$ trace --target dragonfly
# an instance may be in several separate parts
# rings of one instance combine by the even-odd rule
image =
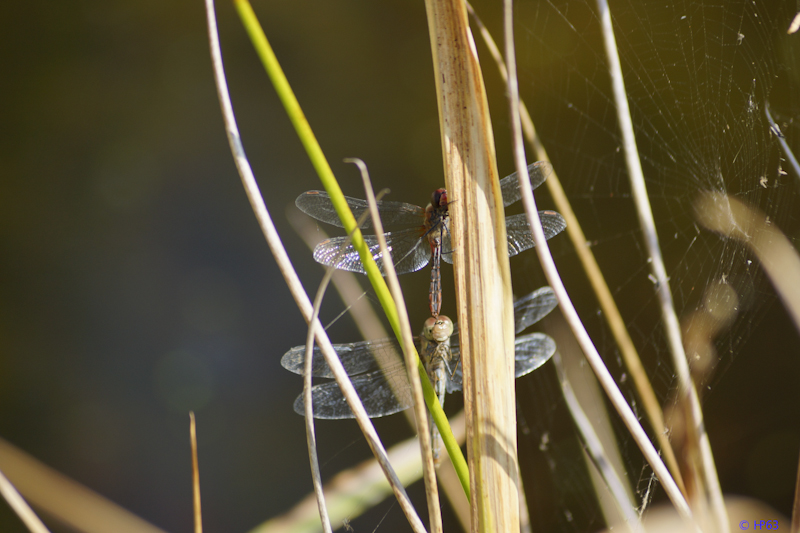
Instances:
[[[432,195],[431,203],[424,209],[419,206],[402,202],[386,201],[377,202],[382,222],[387,226],[412,226],[384,234],[388,248],[391,252],[397,274],[415,272],[426,266],[433,256],[429,296],[431,316],[436,317],[440,312],[442,299],[440,267],[441,260],[452,264],[452,246],[449,228],[448,196],[445,189],[437,189]],[[316,246],[313,253],[314,259],[321,264],[353,272],[366,273],[358,253],[346,237],[334,237],[323,241]],[[322,191],[307,191],[299,196],[295,202],[298,208],[308,215],[320,221],[339,227],[343,227],[328,194]],[[520,214],[506,217],[506,229],[509,257],[535,246],[526,214]],[[550,239],[565,229],[566,223],[560,213],[545,210],[538,213],[543,226],[546,238]],[[503,205],[508,206],[522,199],[516,172],[500,180]],[[552,171],[552,167],[548,162],[540,161],[528,166],[531,182],[531,189],[535,189],[545,181]],[[364,239],[381,273],[386,275],[379,243],[376,235],[364,235]],[[369,209],[366,200],[344,197],[357,220]],[[367,216],[362,228],[373,228],[371,221]]]
[[[333,345],[369,417],[374,418],[391,415],[408,408],[414,403],[400,347],[396,339],[385,339]],[[444,315],[426,319],[422,335],[415,340],[440,402],[444,406],[445,394],[462,389],[463,377],[460,362],[460,348],[457,325]],[[515,337],[515,377],[519,378],[539,368],[551,358],[556,349],[555,341],[546,334],[537,332]],[[515,335],[520,333],[543,318],[556,307],[557,301],[551,288],[546,286],[514,301]],[[336,382],[326,382],[312,387],[312,401],[314,417],[321,419],[346,419],[354,416]],[[297,346],[285,352],[280,364],[289,371],[303,375],[306,346]],[[312,375],[316,377],[334,378],[318,347],[312,351]],[[304,416],[303,394],[294,401],[294,411]],[[438,431],[431,426],[433,442],[438,444]]]

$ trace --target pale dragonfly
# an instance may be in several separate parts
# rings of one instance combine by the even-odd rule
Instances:
[[[385,233],[387,246],[391,252],[397,274],[409,273],[422,269],[433,256],[429,296],[431,314],[435,317],[440,313],[442,297],[440,271],[440,259],[452,264],[452,248],[449,227],[448,197],[445,189],[438,189],[433,193],[431,203],[424,209],[419,206],[400,202],[384,201],[377,202],[382,222],[386,226],[413,226],[402,230]],[[312,256],[321,264],[353,272],[365,273],[364,267],[357,252],[345,237],[334,237],[323,241],[316,246]],[[322,222],[341,227],[341,222],[327,193],[320,191],[307,191],[296,199],[296,206],[310,216]],[[509,257],[535,246],[525,213],[506,217],[506,231]],[[538,211],[547,240],[565,230],[566,224],[560,213],[552,211]],[[522,199],[516,172],[500,180],[503,205],[507,206]],[[552,166],[548,162],[541,161],[528,166],[531,182],[531,189],[535,189],[545,181],[552,171]],[[375,235],[364,235],[364,239],[381,273],[385,275],[379,243]],[[344,197],[357,220],[368,210],[368,203],[364,200]],[[372,228],[372,221],[367,218],[362,228]]]
[[[401,350],[396,339],[385,339],[333,345],[368,415],[373,418],[394,414],[411,406],[413,401]],[[418,344],[420,357],[425,365],[440,402],[444,406],[445,394],[462,389],[462,377],[458,329],[448,317],[441,315],[427,319],[421,336],[415,339]],[[537,332],[515,337],[515,377],[521,377],[537,369],[550,359],[556,350],[555,341],[546,334]],[[557,302],[551,287],[543,287],[514,301],[515,334],[519,334],[545,316],[556,307]],[[313,417],[323,419],[346,419],[354,416],[335,381],[312,386]],[[285,353],[280,364],[292,373],[303,374],[305,346],[297,346]],[[332,374],[319,348],[314,347],[311,372],[314,377],[333,378]],[[294,410],[299,414],[304,415],[303,394],[294,401]],[[433,446],[437,446],[436,430],[432,427]]]

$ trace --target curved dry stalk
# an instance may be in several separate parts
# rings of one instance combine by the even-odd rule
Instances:
[[[623,147],[635,205],[644,236],[653,275],[656,279],[656,290],[661,306],[661,312],[668,346],[678,380],[678,402],[684,405],[684,411],[689,418],[688,422],[697,432],[697,439],[688,439],[689,454],[699,460],[699,466],[690,460],[686,465],[704,491],[710,503],[716,530],[725,533],[729,532],[729,523],[708,435],[704,430],[705,426],[697,392],[691,377],[683,343],[682,336],[661,251],[640,161],[613,29],[609,7],[606,0],[597,0],[600,15],[603,39],[608,59],[617,116],[623,138]]]
[[[429,422],[420,377],[417,371],[418,359],[414,350],[414,342],[402,292],[386,241],[374,193],[370,181],[366,166],[362,160],[353,158],[344,160],[356,165],[361,173],[374,230],[380,246],[382,257],[386,259],[383,264],[389,287],[398,310],[398,315],[402,337],[402,346],[408,379],[411,384],[414,400],[413,404],[423,463],[423,472],[430,522],[431,532],[441,533],[442,529],[441,513],[435,471],[432,454],[432,441],[425,436],[430,435]]]
[[[523,202],[536,246],[535,247],[546,276],[558,299],[561,310],[568,322],[603,387],[649,463],[661,481],[667,494],[683,519],[696,530],[691,511],[681,492],[621,393],[588,335],[565,289],[551,255],[537,211],[535,200],[528,184],[530,180],[525,162],[522,140],[513,35],[510,7],[507,7],[505,28],[507,41],[506,54],[508,77],[510,109],[515,156]]]
[[[229,142],[233,156],[247,195],[263,233],[291,292],[306,321],[311,323],[312,307],[296,273],[293,268],[270,217],[249,164],[245,155],[234,117],[225,79],[214,13],[213,0],[206,0],[211,52],[215,78]],[[358,400],[358,397],[326,335],[318,320],[315,320],[315,327],[320,348],[356,419],[372,450],[390,482],[402,509],[414,531],[424,532],[424,527],[397,476],[387,459],[385,450],[369,418]]]
[[[583,410],[570,384],[560,355],[557,350],[553,357],[562,391],[568,408],[578,430],[582,435],[586,450],[603,479],[607,488],[629,528],[635,533],[644,533],[644,529],[636,509],[636,505],[630,498],[629,492],[615,470],[609,462],[601,440],[594,429],[593,423]]]
[[[595,294],[604,317],[607,322],[640,398],[642,409],[648,419],[670,472],[684,495],[686,492],[679,466],[672,446],[668,438],[669,434],[661,407],[619,310],[574,211],[554,169],[545,183],[552,197],[558,211],[564,218],[567,224],[566,231]],[[530,115],[524,102],[520,99],[520,111],[523,135],[534,153],[536,160],[551,161],[537,134]],[[502,80],[508,84],[508,74],[501,54],[491,35],[471,5],[466,3],[486,45],[498,68]]]

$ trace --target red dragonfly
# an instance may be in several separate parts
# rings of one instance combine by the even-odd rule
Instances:
[[[449,224],[448,199],[446,189],[438,189],[433,193],[431,203],[424,209],[415,205],[399,202],[385,201],[377,202],[382,222],[386,226],[406,225],[411,227],[383,234],[391,252],[397,274],[412,272],[422,269],[433,257],[429,297],[431,316],[438,317],[441,307],[441,290],[440,261],[452,263],[452,249]],[[357,252],[351,244],[344,245],[346,237],[335,237],[323,241],[316,246],[312,257],[319,263],[347,271],[365,273],[364,267]],[[297,207],[310,216],[320,221],[340,227],[341,223],[328,195],[322,191],[309,191],[300,195],[296,201]],[[506,228],[509,257],[535,246],[525,213],[506,217]],[[560,213],[552,211],[538,211],[547,240],[565,230],[566,224]],[[506,207],[522,198],[516,172],[500,180],[503,203]],[[541,161],[528,166],[531,182],[531,189],[535,189],[544,182],[552,171],[552,166],[548,162]],[[376,235],[364,235],[364,239],[381,273],[385,275],[380,247]],[[345,198],[356,219],[368,210],[368,204],[364,199]],[[362,228],[372,228],[371,219],[367,218]]]

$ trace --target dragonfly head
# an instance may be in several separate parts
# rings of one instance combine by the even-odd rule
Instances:
[[[444,315],[440,315],[437,317],[431,317],[426,320],[423,327],[423,335],[427,340],[439,343],[446,341],[453,334],[454,328],[452,320],[448,317]]]
[[[448,204],[447,195],[447,190],[442,188],[436,190],[432,195],[431,205],[435,208],[446,208]]]

